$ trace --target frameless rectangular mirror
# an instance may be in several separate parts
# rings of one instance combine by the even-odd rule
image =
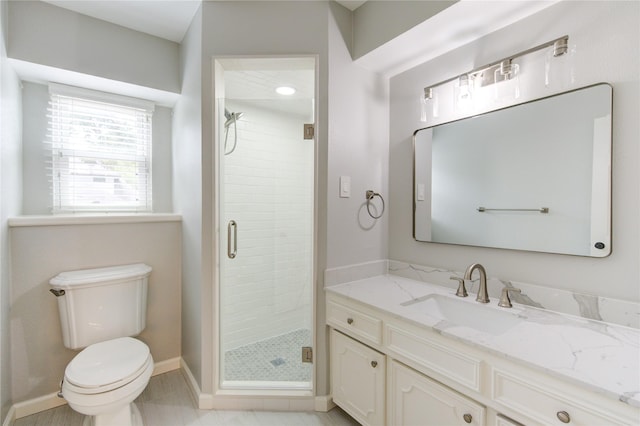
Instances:
[[[414,238],[419,241],[545,252],[605,258],[611,251],[611,137],[612,87],[607,84],[599,84],[476,116],[417,130],[414,134]]]

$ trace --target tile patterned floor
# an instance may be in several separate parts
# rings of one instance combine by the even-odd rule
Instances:
[[[332,426],[356,426],[359,424],[337,407],[328,413],[308,412],[284,412],[200,410],[196,408],[185,380],[181,372],[177,370],[167,373],[152,377],[148,386],[136,401],[142,415],[145,426]],[[75,412],[66,405],[15,420],[14,426],[78,426],[82,425],[83,416]]]
[[[301,347],[306,346],[311,346],[311,331],[307,329],[300,329],[289,333],[237,348],[225,353],[225,380],[236,381],[267,381],[310,382],[312,377],[312,364],[301,362]]]

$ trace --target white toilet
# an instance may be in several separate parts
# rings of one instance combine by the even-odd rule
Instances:
[[[103,426],[125,426],[142,425],[141,415],[133,402],[146,387],[153,371],[154,363],[148,346],[142,342],[129,336],[136,336],[145,328],[147,284],[151,268],[143,263],[120,266],[64,272],[50,280],[51,292],[57,296],[64,346],[71,349],[84,349],[73,358],[66,368],[61,392],[71,408],[85,415],[84,425]]]

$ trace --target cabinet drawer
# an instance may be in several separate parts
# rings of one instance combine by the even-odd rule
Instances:
[[[450,379],[475,391],[480,391],[480,376],[481,360],[468,356],[420,336],[407,327],[400,328],[387,323],[385,327],[386,346],[391,350],[400,355]]]
[[[327,324],[338,327],[355,336],[364,338],[376,344],[380,344],[382,340],[382,321],[356,309],[342,305],[330,300],[327,305]]]
[[[550,425],[561,425],[565,424],[574,425],[621,425],[627,423],[621,420],[613,418],[601,413],[595,412],[587,406],[550,390],[550,388],[527,378],[519,377],[498,369],[493,369],[492,399],[507,408],[518,412],[541,424]]]

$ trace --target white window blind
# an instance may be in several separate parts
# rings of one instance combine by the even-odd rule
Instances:
[[[48,135],[49,167],[53,213],[86,212],[152,212],[151,152],[152,148],[152,118],[154,105],[150,102],[51,83],[49,87],[50,97],[48,123]]]

